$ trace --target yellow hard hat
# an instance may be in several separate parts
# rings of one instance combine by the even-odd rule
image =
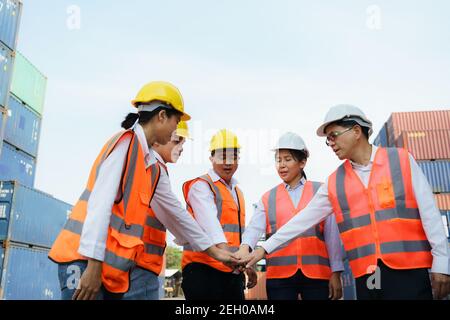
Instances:
[[[240,149],[241,147],[238,142],[238,139],[236,135],[232,132],[228,130],[224,129],[222,129],[212,137],[210,144],[210,148],[209,151],[213,151],[219,149]]]
[[[156,100],[164,102],[170,105],[178,111],[183,113],[181,120],[187,121],[191,119],[191,118],[188,114],[184,112],[184,105],[182,96],[178,88],[170,83],[161,81],[156,81],[145,84],[141,89],[136,96],[136,98],[132,101],[132,105],[136,107],[141,104],[147,104],[151,102]]]
[[[187,122],[183,121],[180,121],[178,124],[176,131],[176,135],[177,135],[186,139],[190,138],[190,136],[188,128]]]

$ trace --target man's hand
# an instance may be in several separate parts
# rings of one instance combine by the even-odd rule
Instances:
[[[102,284],[102,279],[101,275],[102,271],[102,262],[97,260],[89,259],[87,267],[81,277],[77,288],[72,298],[74,300],[95,300],[101,288]]]
[[[205,250],[205,251],[208,255],[217,260],[229,265],[236,265],[239,261],[239,260],[235,258],[234,254],[229,251],[225,249],[221,249],[214,245]]]
[[[251,253],[245,257],[241,259],[240,258],[239,264],[241,265],[245,265],[246,270],[247,269],[250,268],[256,264],[259,260],[263,259],[266,253],[264,249],[261,247],[260,247],[256,249]]]
[[[328,298],[332,300],[338,300],[342,298],[342,289],[341,276],[341,272],[333,272],[329,281],[329,296]]]
[[[247,288],[250,289],[256,286],[257,282],[257,275],[256,271],[252,268],[248,268],[250,269],[245,269],[245,273],[247,276]]]
[[[439,300],[445,298],[449,293],[450,295],[450,276],[448,275],[437,273],[431,273],[433,292],[434,290],[434,297]]]

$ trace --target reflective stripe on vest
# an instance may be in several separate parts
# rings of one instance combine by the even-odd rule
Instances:
[[[365,274],[364,264],[376,264],[376,258],[388,259],[390,268],[408,269],[411,261],[411,268],[427,267],[429,260],[426,253],[430,251],[431,247],[422,228],[419,211],[416,204],[414,195],[411,191],[412,185],[410,178],[410,172],[406,172],[409,167],[409,158],[406,151],[394,148],[379,148],[373,164],[369,186],[363,188],[368,195],[368,199],[362,195],[359,199],[354,193],[360,191],[346,190],[350,188],[346,183],[347,179],[351,179],[348,183],[357,183],[352,172],[350,176],[351,164],[347,161],[341,165],[331,177],[335,177],[335,185],[329,187],[329,191],[335,195],[337,203],[330,199],[333,205],[338,205],[338,209],[334,208],[337,213],[340,209],[342,214],[338,226],[344,244],[347,248],[347,255],[351,264],[353,263],[352,269],[357,269],[355,277]],[[364,207],[353,205],[354,209],[359,208],[358,216],[352,216],[348,197],[347,192],[353,192],[353,199],[363,201]],[[392,194],[394,202],[386,202],[385,208],[379,205],[379,189],[387,194]],[[395,257],[395,254],[409,254],[416,253],[420,255],[416,258],[404,256]],[[371,235],[373,243],[367,243],[369,235],[377,229],[377,236]],[[409,232],[405,239],[399,239],[403,232]],[[406,192],[405,180],[408,184],[409,192],[407,197]],[[354,243],[358,244],[358,239],[363,239],[359,246],[354,247]],[[392,231],[391,223],[395,225],[398,230]],[[366,201],[377,201],[375,206],[369,202],[368,206]],[[379,157],[386,157],[386,160],[378,161]],[[367,213],[360,211],[367,206]],[[370,211],[371,205],[373,209],[373,219]],[[376,186],[372,180],[380,181]],[[403,161],[399,158],[402,151]],[[391,177],[384,177],[385,172]],[[349,232],[354,232],[350,235],[346,238]],[[402,166],[402,161],[407,164]],[[370,228],[373,222],[375,226]],[[377,253],[377,244],[379,249]]]
[[[331,275],[331,270],[323,232],[323,227],[324,223],[320,223],[304,232],[301,236],[293,239],[275,249],[276,250],[266,256],[267,274],[267,279],[282,279],[292,277],[300,268],[307,277],[317,279],[329,279]],[[266,213],[267,224],[266,231],[266,238],[268,238],[276,232],[278,228],[286,223],[301,210],[307,205],[321,187],[321,183],[315,182],[307,181],[304,187],[302,196],[296,208],[284,184],[281,184],[267,192],[263,197],[263,202]]]
[[[136,134],[131,129],[118,133],[106,143],[97,157],[91,170],[86,188],[73,208],[70,216],[61,232],[55,241],[49,253],[49,258],[58,263],[69,263],[73,261],[87,259],[78,253],[84,222],[87,212],[87,205],[95,185],[100,169],[110,153],[114,150],[118,142],[129,137],[131,141],[127,151],[126,160],[122,173],[118,197],[114,202],[110,219],[104,260],[102,270],[102,283],[108,291],[116,293],[125,293],[129,287],[129,269],[138,262],[137,257],[138,252],[148,251],[160,255],[163,250],[160,246],[144,243],[143,238],[144,229],[146,225],[146,216],[149,204],[142,201],[147,198],[151,199],[159,179],[160,170],[158,165],[154,165],[149,168],[146,168],[143,152]]]
[[[245,229],[243,223],[245,223],[245,204],[243,196],[239,189],[236,186],[235,191],[237,195],[237,201],[235,201],[231,192],[221,181],[213,182],[209,175],[204,175],[195,179],[188,181],[183,184],[183,194],[185,198],[187,206],[187,210],[193,215],[193,211],[187,200],[190,188],[195,183],[200,180],[206,182],[214,196],[214,199],[217,210],[217,218],[220,223],[226,239],[228,243],[228,247],[230,251],[235,252],[239,250],[240,238]],[[183,245],[182,268],[191,263],[201,263],[206,264],[222,272],[231,272],[232,269],[220,262],[210,257],[205,253],[199,252],[195,252],[190,244]]]

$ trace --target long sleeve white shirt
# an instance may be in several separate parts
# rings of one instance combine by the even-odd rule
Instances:
[[[103,261],[105,253],[107,235],[114,201],[117,196],[121,176],[130,140],[125,138],[118,144],[100,167],[97,179],[88,201],[86,218],[83,226],[78,253],[86,257]],[[212,241],[203,231],[188,212],[183,208],[180,202],[172,192],[169,179],[166,171],[162,169],[159,181],[150,205],[153,209],[157,218],[177,239],[181,244],[188,243],[197,251],[203,251],[213,245]],[[156,162],[153,152],[149,149],[143,129],[140,125],[136,123],[135,131],[144,153],[147,168]]]
[[[342,250],[340,237],[338,227],[334,216],[330,215],[325,219],[324,232],[324,237],[329,257],[330,265],[333,272],[344,271]],[[263,203],[261,199],[257,204],[250,222],[246,227],[245,233],[243,235],[242,244],[248,244],[253,250],[261,237],[266,231],[266,215]],[[284,184],[295,206],[297,206],[302,196],[306,179],[302,178],[298,185],[292,188],[288,184]]]
[[[431,246],[431,251],[433,258],[432,268],[431,271],[435,273],[450,274],[450,251],[440,213],[437,207],[429,184],[425,176],[411,155],[410,157],[411,174],[413,183],[413,189],[417,202],[422,223],[428,240]],[[322,185],[312,200],[302,212],[294,217],[274,234],[268,241],[262,243],[262,246],[269,254],[282,244],[300,235],[305,231],[317,224],[333,213],[333,209],[328,197],[328,178],[324,185]],[[368,185],[373,161],[378,147],[372,146],[372,153],[370,162],[366,167],[352,162],[352,167],[363,183],[367,187]]]
[[[227,240],[224,234],[221,224],[217,217],[217,207],[214,200],[214,195],[207,182],[201,180],[194,183],[191,187],[188,193],[188,201],[192,208],[196,220],[201,227],[212,240],[214,244],[227,243]],[[210,169],[208,173],[213,182],[221,181],[228,189],[231,193],[236,204],[239,205],[235,188],[238,182],[233,177],[230,182],[230,185],[221,179],[214,170]]]

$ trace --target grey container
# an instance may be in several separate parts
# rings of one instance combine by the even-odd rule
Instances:
[[[10,49],[0,42],[0,107],[5,108],[7,104],[12,78],[13,67],[14,59],[13,53]]]
[[[0,184],[0,240],[6,240],[18,243],[50,248],[63,227],[72,208],[71,205],[57,199],[48,194],[35,189],[24,186],[16,182],[10,181],[2,181]]]
[[[30,107],[23,103],[11,93],[9,97],[6,127],[4,138],[7,142],[32,156],[36,158],[37,156],[42,118],[30,108]]]
[[[16,50],[17,39],[19,28],[22,10],[22,3],[18,0],[0,0],[0,41],[2,42],[12,50]]]
[[[434,161],[417,161],[418,165],[422,170],[431,186],[434,193],[450,193],[450,161],[446,160],[436,160]]]
[[[58,266],[47,258],[49,249],[25,246],[8,242],[3,250],[4,254],[1,282],[0,298],[6,300],[60,300],[61,296],[60,286],[58,278]]]
[[[15,180],[26,186],[33,187],[34,185],[36,162],[35,158],[20,150],[15,147],[4,141],[3,140],[2,148],[0,156],[0,181],[11,180]]]

